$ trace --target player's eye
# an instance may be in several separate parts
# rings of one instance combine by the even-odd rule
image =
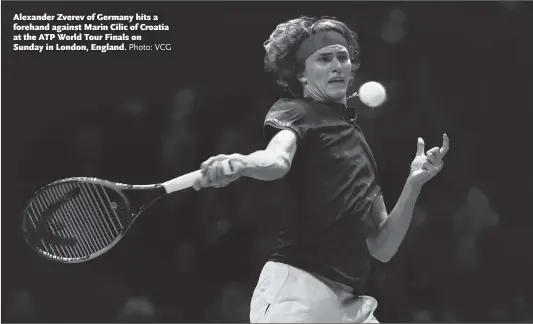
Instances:
[[[344,54],[340,54],[339,56],[338,54],[338,58],[340,62],[344,62],[348,61],[349,58],[348,55]]]

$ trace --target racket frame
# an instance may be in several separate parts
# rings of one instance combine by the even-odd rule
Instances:
[[[129,190],[133,191],[138,190],[152,190],[163,187],[161,184],[143,185],[132,185],[115,182],[92,177],[71,177],[55,181],[42,187],[36,191],[25,207],[22,214],[21,225],[26,243],[39,255],[49,260],[64,263],[80,263],[89,261],[98,257],[107,252],[117,244],[126,234],[128,230],[143,211],[146,209],[159,198],[155,198],[147,204],[139,204],[138,208],[133,208],[129,198],[124,192]],[[26,223],[30,221],[26,215],[31,205],[43,192],[48,190],[53,186],[69,183],[70,182],[78,182],[100,185],[112,189],[122,197],[127,213],[131,217],[127,219],[127,223],[123,224],[123,228],[115,238],[103,248],[87,256],[76,258],[60,258],[37,247],[28,240],[27,235],[26,226],[34,226]],[[160,197],[164,196],[164,193],[159,195]]]
[[[162,183],[143,185],[134,185],[111,181],[93,177],[71,177],[58,180],[50,183],[42,187],[37,191],[33,195],[26,205],[22,213],[21,226],[26,243],[38,254],[46,259],[63,263],[80,263],[89,261],[98,257],[107,252],[117,244],[125,235],[136,219],[155,202],[167,194],[186,189],[192,187],[195,181],[203,176],[201,170],[197,170]],[[100,185],[110,188],[119,194],[125,203],[126,209],[129,216],[128,223],[123,225],[122,231],[109,243],[103,248],[88,256],[76,258],[61,258],[40,249],[29,241],[26,229],[26,222],[30,221],[26,215],[33,202],[39,197],[41,193],[49,189],[53,186],[67,183],[69,182],[78,182]],[[131,196],[137,193],[142,194],[148,193],[152,194],[150,198],[139,199],[139,201],[144,201],[144,203],[140,203],[134,207],[127,195]]]

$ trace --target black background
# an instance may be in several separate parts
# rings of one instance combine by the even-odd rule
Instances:
[[[83,175],[136,184],[160,182],[196,169],[209,156],[221,153],[249,153],[264,147],[260,131],[265,112],[278,97],[286,95],[263,70],[263,44],[278,23],[302,15],[334,16],[350,24],[360,36],[362,65],[355,84],[374,79],[386,85],[391,97],[385,106],[371,111],[358,102],[360,122],[374,152],[380,170],[387,207],[391,211],[402,188],[420,135],[425,139],[427,149],[441,144],[442,132],[449,134],[451,145],[444,170],[423,189],[410,230],[400,251],[390,263],[375,265],[369,292],[380,302],[376,315],[380,321],[533,321],[532,249],[533,243],[531,149],[533,102],[533,7],[531,3],[471,2],[467,3],[375,2],[41,2],[2,2],[2,201],[2,321],[117,321],[119,310],[130,296],[145,296],[155,308],[155,315],[127,317],[126,321],[247,321],[249,299],[276,230],[276,219],[287,214],[291,199],[282,182],[266,183],[244,179],[224,189],[179,192],[163,200],[141,217],[129,233],[112,251],[91,263],[75,265],[54,264],[38,257],[23,242],[19,227],[20,213],[27,200],[38,187],[60,178]],[[32,53],[12,52],[13,14],[38,14],[47,13],[155,13],[172,31],[147,33],[143,43],[172,43],[172,52],[82,53],[56,52]],[[395,31],[402,29],[405,36],[396,44],[387,43],[381,35],[387,23]],[[194,95],[194,104],[189,110],[175,103],[185,89]],[[403,24],[391,22],[390,11],[397,9],[406,16]]]

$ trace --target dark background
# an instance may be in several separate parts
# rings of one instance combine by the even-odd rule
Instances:
[[[376,316],[381,322],[533,321],[533,239],[531,151],[533,103],[533,3],[510,2],[430,3],[412,2],[274,2],[270,3],[106,2],[2,2],[2,201],[2,321],[155,321],[178,322],[222,321],[247,322],[250,297],[277,230],[277,219],[286,216],[291,197],[282,181],[268,183],[243,179],[223,189],[179,192],[160,201],[138,220],[127,236],[109,253],[86,264],[70,265],[56,264],[39,258],[24,243],[19,228],[21,211],[33,192],[46,183],[69,176],[93,176],[125,183],[139,184],[160,182],[194,170],[209,156],[221,153],[249,153],[265,147],[260,130],[265,113],[275,100],[286,95],[263,70],[263,44],[278,23],[303,14],[335,16],[351,25],[360,36],[362,65],[355,85],[372,79],[384,83],[391,98],[383,107],[370,111],[358,102],[360,122],[374,152],[380,170],[387,207],[391,210],[405,182],[419,135],[425,139],[427,149],[441,144],[442,133],[448,133],[452,145],[443,171],[425,187],[418,202],[410,230],[398,254],[388,264],[375,264],[368,293],[380,301]],[[160,22],[171,25],[171,32],[153,32],[145,36],[146,43],[172,43],[172,52],[86,53],[17,53],[12,51],[12,15],[23,14],[100,12],[117,14],[141,12],[160,15]]]

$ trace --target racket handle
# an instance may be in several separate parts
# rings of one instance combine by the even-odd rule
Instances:
[[[202,177],[202,173],[200,169],[196,171],[177,177],[162,184],[165,189],[167,193],[171,193],[177,191],[189,188],[193,186],[194,182],[198,179]]]

